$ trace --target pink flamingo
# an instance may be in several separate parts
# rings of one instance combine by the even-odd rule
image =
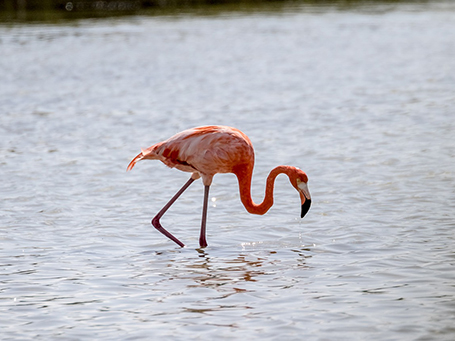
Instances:
[[[156,229],[182,247],[185,245],[160,225],[160,219],[171,206],[190,185],[197,179],[201,177],[205,187],[200,236],[199,242],[201,248],[207,247],[206,234],[206,225],[209,190],[213,177],[216,173],[234,173],[238,180],[241,201],[248,212],[254,214],[265,214],[273,204],[273,191],[275,178],[282,173],[288,176],[293,187],[299,192],[301,201],[301,217],[303,218],[311,206],[311,197],[307,186],[308,178],[305,172],[295,167],[289,166],[279,166],[273,169],[267,177],[265,197],[261,204],[254,203],[251,196],[251,183],[254,164],[254,151],[251,141],[244,133],[237,129],[225,126],[203,126],[182,131],[166,140],[158,143],[144,150],[135,157],[127,167],[127,171],[131,170],[137,162],[144,159],[159,160],[169,167],[193,174],[185,184],[158,213],[151,222]]]

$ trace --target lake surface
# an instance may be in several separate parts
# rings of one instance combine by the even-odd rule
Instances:
[[[295,8],[275,13],[158,17],[136,16],[111,19],[55,23],[0,25],[0,272],[0,333],[3,339],[94,339],[237,340],[454,340],[455,329],[455,6],[448,2],[425,5],[400,5],[348,10]],[[233,175],[217,175],[212,186],[208,216],[208,248],[197,248],[203,193],[201,182],[195,182],[164,217],[161,223],[187,245],[182,249],[152,228],[149,221],[189,177],[158,162],[142,161],[128,174],[125,167],[139,151],[184,129],[209,124],[237,126],[251,138],[257,152],[252,192],[257,203],[262,200],[266,175],[274,166],[285,163],[302,168],[308,175],[313,204],[305,219],[299,219],[300,199],[284,175],[276,179],[275,204],[265,216],[248,215],[239,199],[237,181]]]

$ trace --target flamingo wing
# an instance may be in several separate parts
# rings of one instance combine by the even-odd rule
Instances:
[[[169,148],[168,154],[174,152],[178,159],[187,163],[196,169],[201,174],[213,175],[217,173],[230,173],[236,165],[244,162],[254,160],[254,153],[252,145],[247,136],[240,131],[234,128],[223,126],[205,126],[186,130],[176,135],[168,140],[158,149],[164,149],[164,153]]]

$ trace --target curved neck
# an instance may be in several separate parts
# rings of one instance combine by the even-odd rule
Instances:
[[[271,170],[267,178],[266,183],[265,196],[263,202],[259,204],[255,204],[251,196],[252,167],[247,166],[236,170],[234,173],[238,178],[239,186],[240,197],[243,204],[246,209],[249,213],[263,215],[270,209],[273,204],[273,197],[274,183],[276,178],[279,174],[284,173],[289,176],[292,167],[288,166],[278,166]]]

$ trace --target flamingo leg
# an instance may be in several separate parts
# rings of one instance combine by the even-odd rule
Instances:
[[[207,247],[206,234],[206,228],[207,214],[208,202],[209,192],[210,186],[205,186],[204,195],[203,210],[202,214],[201,227],[199,243],[200,243],[200,247],[203,248]]]
[[[171,199],[158,213],[152,220],[151,223],[157,230],[182,247],[184,247],[184,244],[165,229],[162,226],[159,220],[172,205],[181,195],[194,181],[196,179],[190,178],[184,185]]]

